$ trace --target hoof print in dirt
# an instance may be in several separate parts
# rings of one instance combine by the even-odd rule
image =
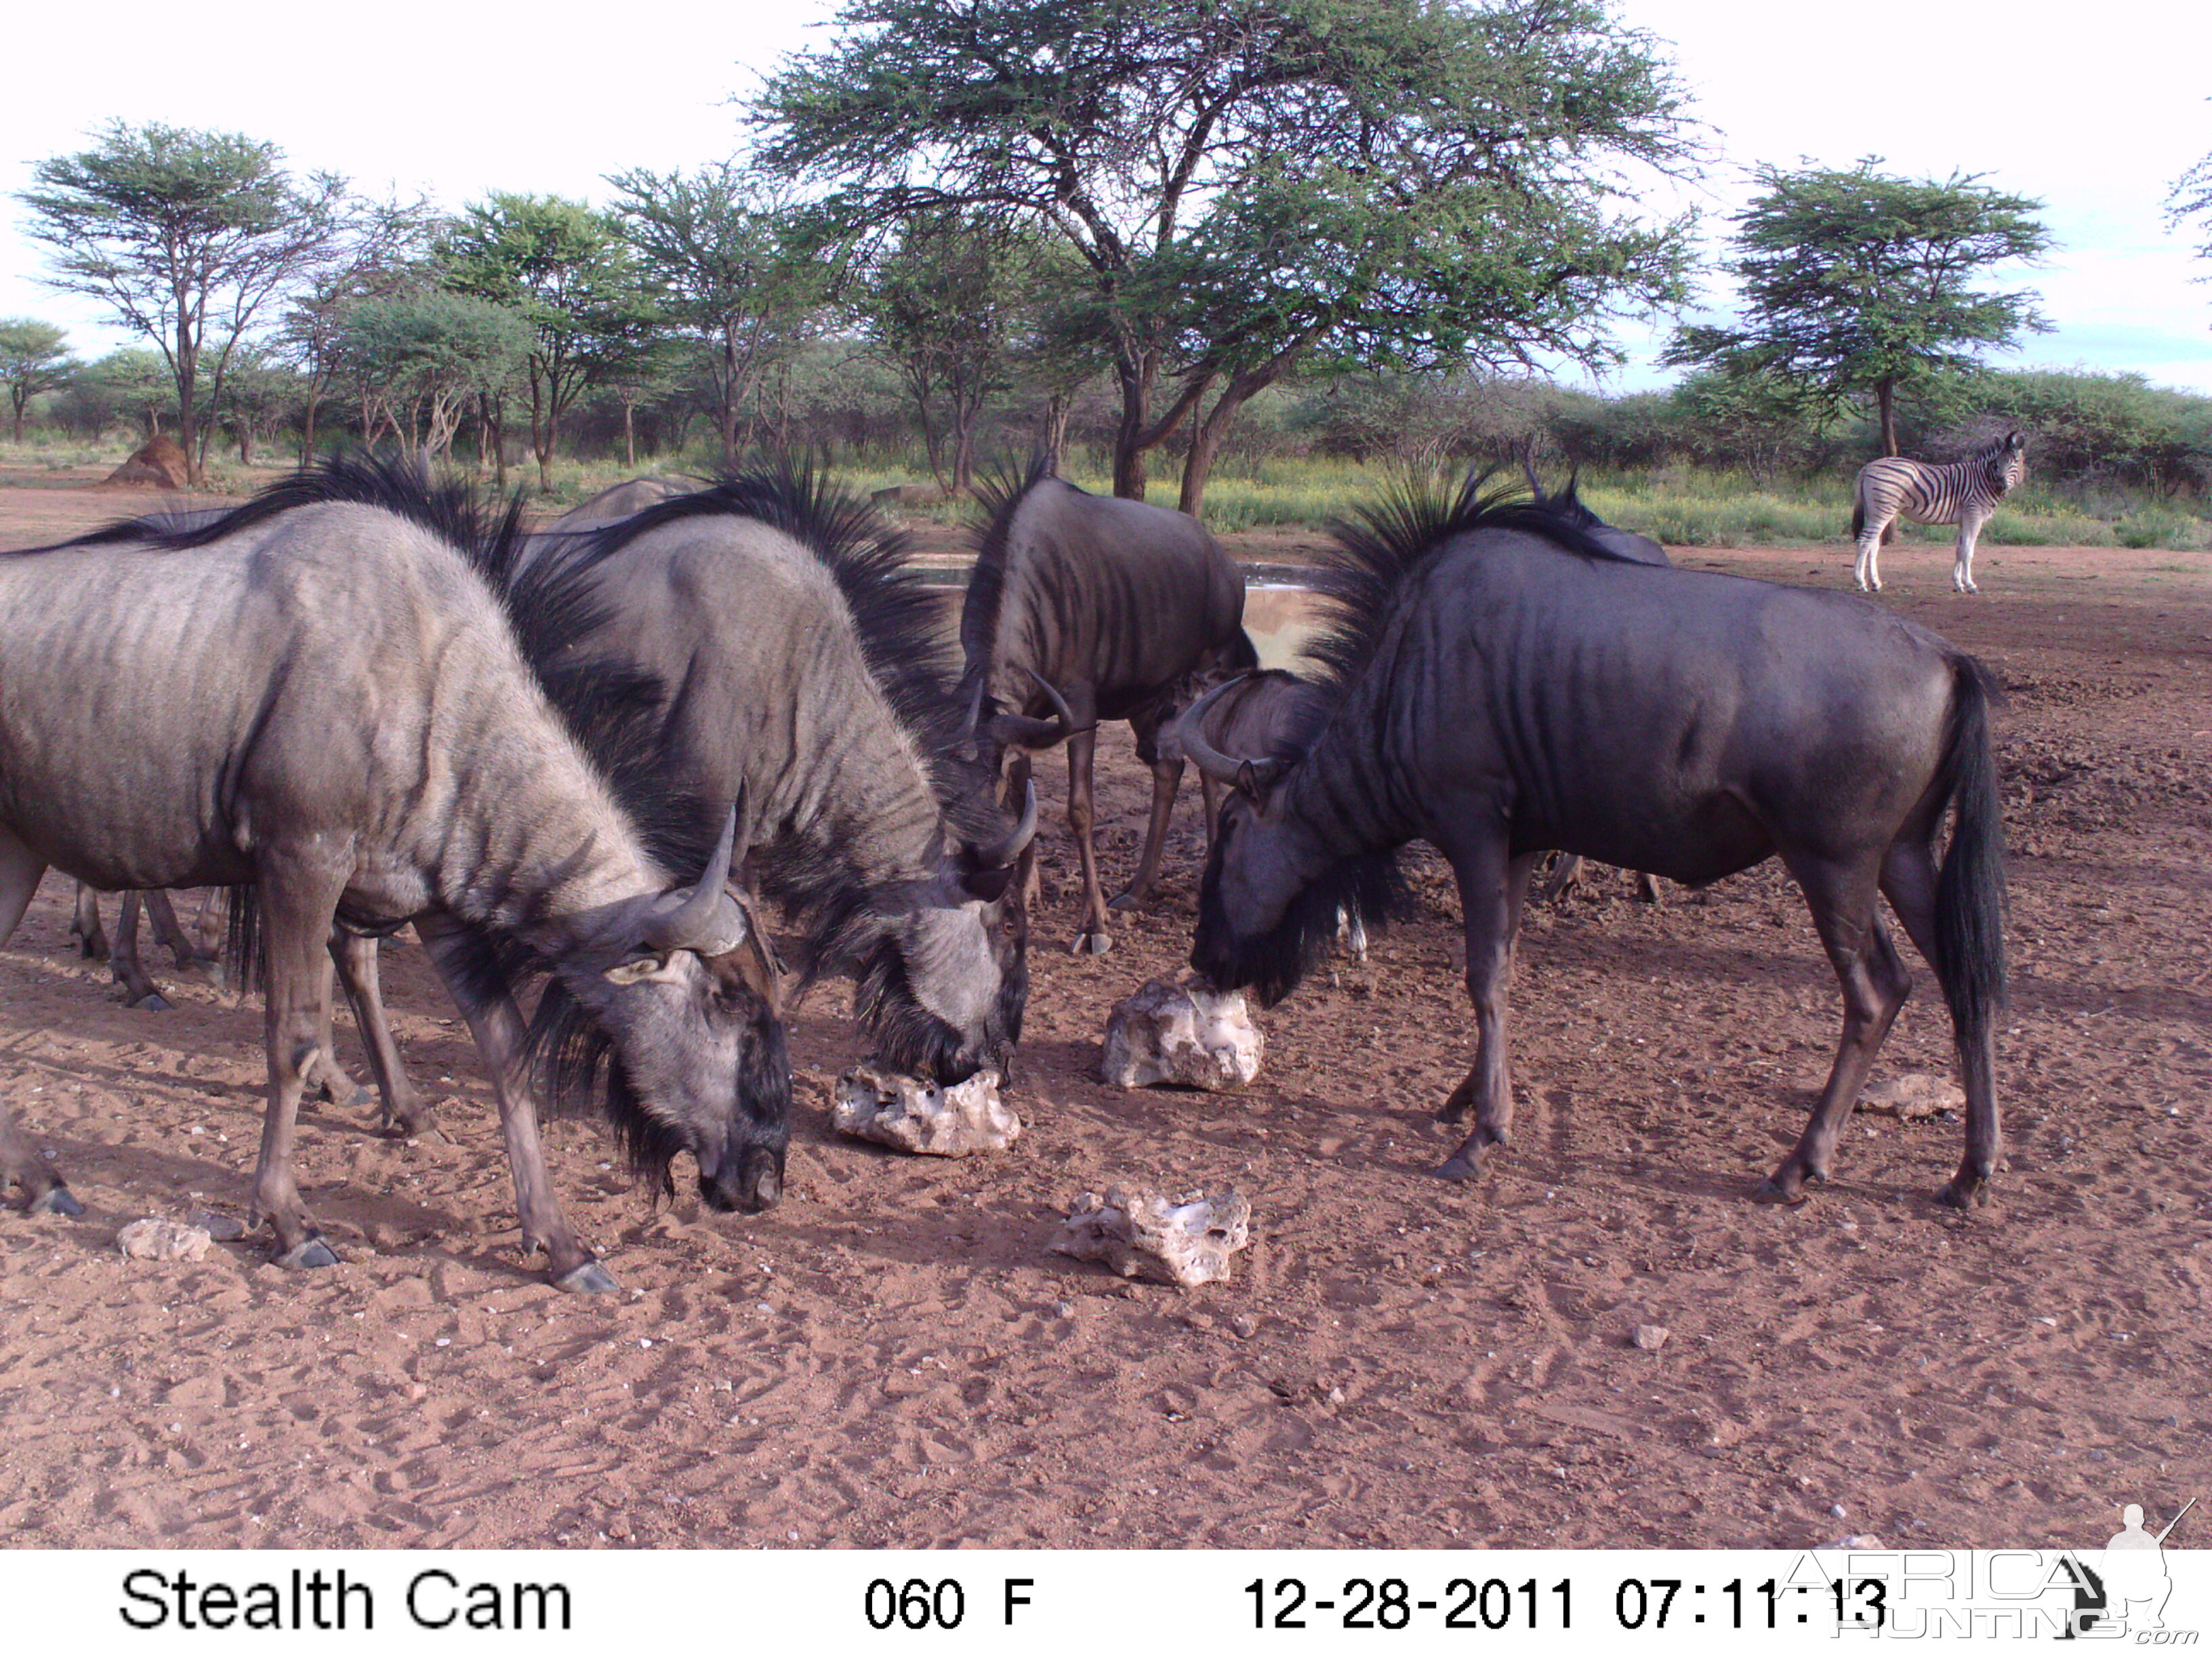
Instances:
[[[1905,1073],[1880,1085],[1867,1089],[1859,1097],[1857,1110],[1911,1121],[1931,1118],[1944,1111],[1963,1112],[1966,1102],[1963,1090],[1946,1079],[1924,1073]]]
[[[865,1062],[842,1073],[836,1085],[832,1122],[837,1131],[912,1153],[955,1158],[1003,1150],[1012,1144],[1021,1132],[1018,1116],[1001,1098],[1000,1073],[987,1068],[957,1086],[943,1087]]]
[[[1264,1042],[1240,992],[1215,994],[1199,986],[1178,987],[1154,980],[1111,1008],[1104,1037],[1102,1078],[1109,1084],[1126,1089],[1164,1085],[1215,1091],[1235,1090],[1250,1083],[1259,1073]]]
[[[1048,1245],[1052,1251],[1082,1260],[1102,1261],[1125,1278],[1146,1278],[1160,1283],[1190,1286],[1230,1277],[1230,1256],[1249,1245],[1251,1206],[1234,1189],[1188,1194],[1177,1200],[1115,1188],[1103,1195],[1087,1192]]]
[[[125,1257],[157,1261],[199,1261],[205,1258],[212,1240],[208,1230],[161,1218],[145,1218],[128,1224],[118,1231],[116,1243]]]

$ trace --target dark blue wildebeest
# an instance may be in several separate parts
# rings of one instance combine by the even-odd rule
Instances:
[[[1326,676],[1300,729],[1268,754],[1228,756],[1204,743],[1205,699],[1183,719],[1182,745],[1195,763],[1234,785],[1204,879],[1192,965],[1218,987],[1252,987],[1264,1004],[1286,996],[1323,949],[1341,905],[1370,916],[1388,908],[1398,848],[1425,837],[1450,861],[1464,909],[1468,987],[1477,1013],[1476,1062],[1440,1115],[1475,1127],[1438,1174],[1464,1179],[1511,1126],[1505,995],[1529,869],[1540,850],[1554,848],[1700,885],[1778,854],[1800,884],[1843,990],[1846,1017],[1838,1054],[1803,1136],[1758,1192],[1787,1202],[1828,1174],[1838,1136],[1910,982],[1875,906],[1884,896],[1944,988],[1967,1100],[1966,1156],[1942,1198],[1961,1207],[1981,1197],[2000,1153],[1992,1026],[2002,992],[2002,850],[1983,670],[1946,641],[1859,599],[1626,560],[1553,508],[1468,489],[1452,499],[1414,489],[1340,532],[1340,552],[1323,578],[1336,623],[1315,649]]]
[[[1198,688],[1258,663],[1244,627],[1243,574],[1204,527],[1188,515],[1139,502],[1093,495],[1048,473],[1038,461],[1025,474],[981,491],[988,510],[959,627],[965,662],[961,692],[984,763],[995,770],[1009,746],[1023,751],[1066,742],[1070,772],[1068,818],[1078,844],[1085,893],[1084,923],[1071,949],[1096,955],[1111,947],[1091,837],[1096,728],[1102,720],[1127,719],[1155,780],[1151,814],[1138,872],[1110,908],[1141,904],[1157,879],[1183,760],[1158,750],[1158,735]],[[1024,751],[1013,765],[1012,798],[1024,796],[1030,764]]]
[[[340,971],[353,981],[379,934],[412,921],[483,1050],[497,1097],[526,1248],[542,1244],[563,1288],[604,1291],[615,1285],[562,1215],[544,1164],[530,1074],[562,1095],[598,1099],[641,1175],[662,1186],[677,1152],[696,1158],[702,1197],[715,1208],[758,1210],[781,1195],[791,1080],[769,957],[744,907],[722,890],[733,818],[698,877],[675,880],[648,854],[627,805],[548,702],[497,599],[472,566],[486,538],[512,538],[516,520],[485,526],[464,491],[434,489],[404,466],[353,460],[286,481],[237,510],[189,529],[136,520],[61,546],[0,556],[0,939],[12,933],[47,865],[102,889],[249,886],[258,902],[270,1096],[252,1198],[289,1267],[331,1263],[292,1173],[297,1108],[325,1020],[321,960],[337,924]],[[71,1214],[82,1207],[27,1133],[0,1113],[0,1178],[21,1184],[30,1207]],[[544,985],[527,1029],[514,997],[526,976]]]

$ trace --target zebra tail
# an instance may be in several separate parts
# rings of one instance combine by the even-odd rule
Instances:
[[[1943,766],[1956,824],[1938,877],[1936,908],[1940,957],[1936,965],[1954,1026],[1962,1066],[1972,1071],[1989,1065],[1996,1014],[2005,995],[2003,924],[2005,885],[2002,823],[1988,716],[1992,689],[1981,665],[1963,655],[1955,660],[1954,697]]]
[[[1850,526],[1851,539],[1856,544],[1863,535],[1865,520],[1865,511],[1863,495],[1855,495]]]

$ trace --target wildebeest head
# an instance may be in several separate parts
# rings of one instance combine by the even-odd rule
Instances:
[[[1395,909],[1398,878],[1395,858],[1388,852],[1345,856],[1327,846],[1288,799],[1287,779],[1314,735],[1310,724],[1284,732],[1266,755],[1231,756],[1217,748],[1204,733],[1208,712],[1241,683],[1233,679],[1206,694],[1178,721],[1176,740],[1189,760],[1208,776],[1229,787],[1200,888],[1200,920],[1189,963],[1217,989],[1250,988],[1264,1007],[1288,995],[1337,935],[1340,910],[1364,921],[1381,922]]]
[[[602,1062],[608,1066],[607,1112],[639,1172],[665,1191],[673,1155],[689,1151],[698,1162],[701,1196],[712,1208],[755,1212],[775,1205],[781,1195],[788,1136],[790,1072],[774,964],[747,907],[723,889],[733,823],[696,882],[611,907],[596,916],[586,946],[557,963],[537,1023],[550,1037],[556,1091],[590,1083]]]
[[[1010,834],[989,843],[964,842],[945,855],[932,877],[909,884],[899,896],[908,901],[884,928],[857,975],[856,1012],[872,1034],[882,1058],[895,1068],[951,1087],[988,1066],[1005,1073],[1019,1035],[1026,994],[1026,918],[1015,878],[1018,860],[1035,832],[1038,811],[1032,786],[1020,821]]]

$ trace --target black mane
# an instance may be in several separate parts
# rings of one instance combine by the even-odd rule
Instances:
[[[972,533],[976,556],[963,608],[959,632],[960,642],[969,672],[988,664],[995,650],[1007,571],[1008,544],[1012,520],[1030,491],[1053,475],[1044,453],[1035,453],[1024,470],[1004,466],[994,469],[975,485],[975,493],[986,514]]]
[[[1407,477],[1386,492],[1380,501],[1358,507],[1353,520],[1335,520],[1328,526],[1336,546],[1324,555],[1312,585],[1322,605],[1323,627],[1304,647],[1324,695],[1313,700],[1310,722],[1296,737],[1308,742],[1329,708],[1340,701],[1368,665],[1400,592],[1443,544],[1463,533],[1486,530],[1517,532],[1537,537],[1567,554],[1615,563],[1638,562],[1605,546],[1587,528],[1598,522],[1571,488],[1562,495],[1536,501],[1523,487],[1510,484],[1486,490],[1486,475],[1475,475],[1452,490],[1434,478]]]

